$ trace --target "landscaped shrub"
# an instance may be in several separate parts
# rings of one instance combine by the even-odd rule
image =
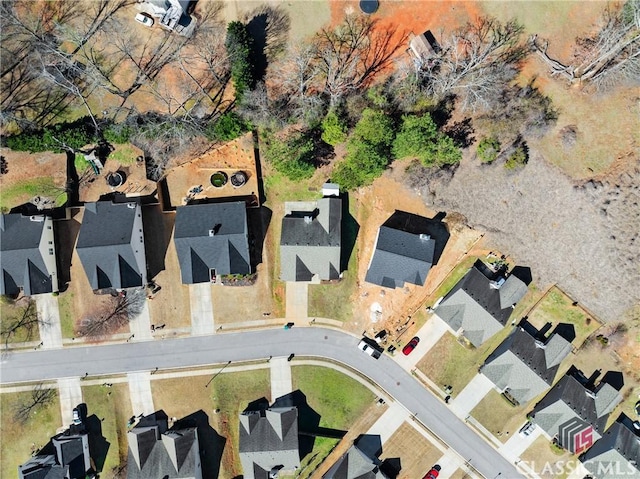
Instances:
[[[27,151],[31,153],[37,152],[50,151],[60,153],[70,149],[77,150],[95,141],[95,136],[93,128],[83,118],[70,123],[61,123],[37,131],[25,132],[5,138],[4,143],[7,147],[15,151]]]
[[[216,120],[206,125],[205,134],[209,140],[230,141],[235,139],[251,129],[251,124],[246,121],[234,112],[226,112]]]
[[[331,110],[324,119],[321,124],[322,133],[321,137],[324,142],[332,146],[342,143],[347,139],[347,127],[345,122],[338,115],[335,110]]]
[[[245,92],[254,88],[255,84],[254,65],[252,59],[252,38],[249,33],[245,24],[239,21],[233,21],[228,24],[225,45],[227,53],[231,66],[231,77],[235,89],[236,99],[240,102]]]
[[[133,132],[132,128],[126,124],[112,124],[103,130],[104,137],[108,142],[118,144],[124,144],[128,143]]]
[[[485,137],[479,142],[476,153],[478,157],[482,163],[491,163],[495,161],[500,151],[501,146],[497,138],[493,137]]]
[[[505,163],[505,168],[510,169],[514,169],[526,165],[527,161],[527,156],[526,147],[522,146],[517,147],[513,153],[508,157]]]

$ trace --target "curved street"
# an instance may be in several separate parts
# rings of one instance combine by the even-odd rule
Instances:
[[[185,368],[239,361],[256,360],[293,354],[326,358],[346,364],[367,377],[400,403],[431,431],[456,451],[473,467],[486,478],[493,479],[499,476],[510,479],[523,477],[516,468],[472,430],[451,411],[390,357],[384,355],[377,361],[357,349],[358,338],[339,331],[317,327],[295,327],[289,330],[273,329],[154,341],[66,348],[12,353],[3,357],[0,383],[32,382],[70,377],[118,374],[158,369]]]

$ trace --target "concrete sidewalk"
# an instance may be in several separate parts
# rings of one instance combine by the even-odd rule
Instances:
[[[379,435],[382,444],[384,444],[394,433],[410,416],[409,412],[401,405],[397,402],[392,402],[386,412],[369,428],[366,434],[369,435]]]
[[[441,320],[438,316],[434,315],[416,332],[415,336],[419,337],[420,341],[414,350],[410,354],[406,356],[400,352],[395,355],[396,362],[407,371],[411,371],[422,358],[439,340],[449,329],[445,322]],[[407,343],[412,337],[406,337]]]
[[[482,374],[477,374],[455,398],[451,403],[451,409],[459,418],[464,419],[484,397],[494,386],[492,382]]]
[[[61,411],[62,425],[67,427],[73,423],[73,408],[82,403],[83,403],[83,400],[80,377],[74,378],[57,379]]]
[[[272,402],[278,398],[292,392],[293,388],[291,374],[291,362],[288,361],[286,357],[279,357],[270,359],[271,398]]]
[[[132,409],[133,413],[136,416],[143,414],[147,415],[155,412],[151,388],[151,374],[148,372],[127,373]]]
[[[61,328],[61,323],[58,304],[58,298],[50,293],[35,295],[37,314],[39,319],[38,324],[40,336],[43,348],[63,348]]]
[[[212,302],[211,287],[211,283],[199,283],[189,285],[191,317],[191,335],[206,335],[215,333],[215,326]]]
[[[129,325],[130,333],[134,335],[133,341],[141,341],[152,340],[153,338],[151,330],[151,322],[148,304],[148,299],[145,299],[143,307],[139,315],[129,321]]]
[[[302,282],[286,282],[286,319],[293,320],[298,320],[308,318],[308,283]]]

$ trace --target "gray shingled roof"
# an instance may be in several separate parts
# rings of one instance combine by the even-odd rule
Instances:
[[[379,469],[380,461],[369,457],[354,444],[337,462],[333,464],[329,470],[323,475],[323,479],[387,479],[387,476]]]
[[[57,286],[53,282],[52,271],[48,270],[39,248],[44,229],[48,226],[53,227],[50,222],[45,222],[43,216],[30,217],[19,214],[1,214],[0,219],[0,267],[1,271],[0,280],[0,294],[14,295],[19,293],[22,287],[26,296],[57,291]],[[51,245],[52,250],[55,245]]]
[[[85,479],[87,471],[91,469],[91,462],[89,450],[89,439],[87,433],[68,430],[53,437],[37,455],[32,457],[26,462],[18,467],[18,479]]]
[[[522,405],[539,395],[552,385],[560,363],[571,351],[571,344],[558,334],[554,333],[544,342],[539,341],[522,327],[517,327],[490,355],[483,366],[481,372],[495,384],[500,390],[508,390],[509,394]]]
[[[638,431],[634,428],[631,420],[623,414],[590,449],[579,458],[586,469],[599,479],[619,479],[623,478],[640,479],[640,436]]]
[[[280,278],[285,281],[309,281],[316,275],[321,280],[331,280],[339,278],[340,270],[342,203],[340,198],[328,197],[315,201],[315,207],[304,211],[293,211],[283,218],[280,245],[281,269]]]
[[[256,411],[245,411],[240,416],[239,452],[243,470],[244,479],[267,479],[272,468],[282,466],[283,471],[292,471],[300,466],[298,434],[298,413],[296,407],[279,407]]]
[[[199,454],[199,444],[197,431],[195,427],[167,429],[166,416],[161,413],[156,421],[156,414],[143,418],[138,425],[130,430],[127,434],[129,444],[127,478],[132,479],[166,478],[171,479],[201,477],[201,462]]]
[[[479,346],[503,328],[506,324],[512,312],[512,305],[518,302],[526,292],[527,286],[519,279],[512,275],[508,277],[500,287],[496,288],[499,282],[493,281],[482,273],[475,264],[444,298],[434,312],[455,331],[462,330],[462,334],[475,346]],[[508,288],[502,293],[502,288]]]
[[[146,264],[143,270],[137,264],[134,247],[137,239],[143,236],[143,231],[133,231],[136,215],[141,215],[141,208],[139,204],[133,203],[113,203],[109,201],[102,201],[94,203],[86,203],[83,219],[78,238],[76,249],[84,268],[91,287],[95,290],[111,288],[120,289],[143,286],[143,280],[146,276]]]
[[[246,206],[244,202],[191,205],[176,208],[174,241],[180,265],[182,281],[185,285],[210,281],[210,269],[215,269],[218,275],[247,274],[251,272],[249,251]]]
[[[412,233],[382,225],[379,230],[374,253],[365,277],[366,282],[390,288],[403,287],[405,282],[417,285],[424,285],[427,276],[432,265],[435,248],[435,241],[426,234]]]
[[[574,418],[578,418],[588,424],[593,426],[596,439],[603,432],[609,413],[622,399],[618,391],[610,385],[602,382],[594,391],[585,386],[586,381],[583,374],[576,369],[572,369],[559,380],[538,404],[536,404],[533,411],[534,417],[533,421],[552,437],[559,434],[559,427]]]

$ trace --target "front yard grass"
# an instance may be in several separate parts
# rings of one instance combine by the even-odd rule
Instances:
[[[128,386],[126,383],[116,383],[110,389],[100,385],[86,386],[82,388],[83,399],[87,406],[88,419],[89,424],[99,424],[101,428],[101,434],[107,442],[108,447],[92,447],[92,457],[95,461],[97,470],[107,477],[119,468],[120,464],[126,463],[128,453],[127,430],[127,422],[132,415],[131,404]]]
[[[443,454],[439,449],[411,425],[405,422],[393,433],[387,442],[383,445],[383,452],[380,458],[382,460],[395,458],[400,459],[401,471],[401,477],[414,478],[423,477],[440,458]]]
[[[17,407],[30,399],[32,392],[8,393],[0,393],[0,409],[2,413],[0,417],[0,478],[16,478],[18,466],[26,461],[31,457],[31,453],[43,447],[56,432],[62,423],[60,406],[56,389],[54,399],[48,404],[35,408],[26,423],[22,424],[13,417]]]
[[[61,292],[58,298],[58,304],[61,324],[62,338],[71,338],[75,337],[75,321],[73,308],[74,306],[74,299],[72,291]]]
[[[505,327],[495,335],[478,348],[463,346],[454,335],[447,332],[419,362],[416,367],[425,374],[441,388],[449,384],[453,388],[451,396],[455,397],[470,381],[478,373],[478,369],[489,355],[506,337],[511,331],[512,327]]]
[[[469,414],[473,417],[495,436],[499,438],[502,442],[506,442],[526,420],[526,415],[530,408],[528,404],[515,406],[508,402],[503,395],[492,389],[476,406]]]
[[[574,306],[572,300],[556,287],[552,287],[542,299],[528,315],[528,321],[540,330],[546,323],[551,323],[554,327],[560,323],[567,323],[573,325],[575,329],[576,337],[573,343],[574,347],[580,348],[588,336],[596,330],[600,325],[597,321],[592,318],[578,305]]]
[[[9,344],[26,342],[31,341],[40,341],[39,329],[37,323],[33,322],[12,331],[11,330],[24,318],[28,321],[32,320],[35,321],[36,315],[36,302],[28,297],[24,297],[15,302],[2,300],[0,304],[0,330],[2,333],[1,342]]]
[[[570,472],[568,467],[561,467],[567,464],[568,460],[576,461],[576,458],[568,452],[553,447],[551,442],[543,436],[539,436],[520,456],[521,460],[523,461],[540,475],[541,479],[564,479],[568,476]]]
[[[351,299],[357,285],[357,256],[355,248],[350,257],[348,268],[343,274],[342,280],[336,284],[329,284],[309,285],[308,294],[308,315],[311,317],[320,317],[334,319],[346,322],[353,318],[353,303]]]

